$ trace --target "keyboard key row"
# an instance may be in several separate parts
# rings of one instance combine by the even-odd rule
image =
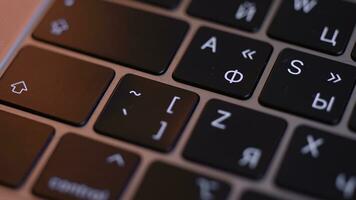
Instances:
[[[195,128],[183,155],[191,160],[207,164],[214,167],[253,178],[260,178],[266,171],[286,127],[286,123],[280,119],[241,107],[212,99],[207,105]],[[34,186],[33,192],[41,197],[60,199],[75,199],[79,198],[94,199],[116,199],[120,197],[138,165],[140,158],[134,153],[73,134],[66,134],[60,141]],[[331,199],[356,199],[354,193],[355,187],[355,163],[347,155],[354,151],[356,146],[355,141],[316,129],[300,125],[295,131],[276,177],[277,184],[284,188],[301,192],[306,192],[317,197]],[[54,129],[48,126],[4,112],[0,110],[0,121],[2,128],[0,157],[6,164],[0,174],[0,182],[11,187],[16,187],[20,186],[53,135]],[[192,199],[203,198],[207,195],[221,199],[226,199],[228,195],[230,186],[220,180],[158,162],[151,165],[145,176],[134,199],[149,199],[159,197],[167,197],[181,199],[180,195],[184,195],[185,199]],[[276,199],[256,192],[245,192],[241,199]],[[178,187],[172,187],[168,184],[174,179]],[[19,151],[19,146],[27,152]]]
[[[344,1],[332,0],[328,1],[306,0],[284,0],[281,4],[268,30],[268,35],[274,38],[328,53],[330,54],[339,55],[343,53],[348,43],[356,22],[354,10],[356,9],[355,4]],[[268,0],[227,0],[223,1],[207,0],[192,0],[187,11],[189,15],[209,20],[240,29],[250,31],[257,31],[261,26],[270,7],[272,1]]]
[[[47,198],[56,199],[78,199],[101,200],[119,199],[121,195],[138,165],[140,158],[134,153],[100,143],[96,141],[72,134],[66,134],[61,140],[34,186],[33,191],[36,195]],[[160,162],[154,162],[149,168],[140,186],[133,199],[141,200],[148,199],[208,199],[226,199],[230,190],[230,186],[223,181]],[[174,180],[174,187],[169,183]]]
[[[127,7],[122,5],[103,1],[89,0],[79,0],[69,5],[62,1],[57,0],[34,32],[34,38],[121,64],[155,74],[162,74],[169,66],[189,27],[187,23],[182,21]],[[334,54],[341,54],[347,45],[355,23],[353,12],[354,5],[349,3],[335,1],[319,2],[315,0],[289,0],[283,2],[269,30],[269,35],[276,38],[308,47]],[[231,0],[222,2],[211,0],[192,0],[187,12],[193,15],[248,30],[256,30],[262,23],[270,6],[271,1],[262,0],[254,0],[248,1],[240,0],[236,2]],[[155,3],[164,7],[174,7],[178,2],[174,0],[169,1],[141,0],[150,3]],[[254,56],[258,56],[256,50],[248,47],[242,50],[244,58],[252,60]],[[263,55],[269,57],[268,50],[264,49]],[[233,75],[240,76],[241,72]],[[84,13],[95,13],[89,15]],[[265,65],[260,65],[261,69]]]
[[[77,126],[84,125],[88,119],[113,78],[115,71],[103,67],[45,50],[29,46],[21,50],[0,81],[0,102]],[[200,98],[194,93],[153,81],[132,75],[128,75],[121,80],[112,97],[96,123],[95,128],[98,132],[162,151],[169,151],[174,145]],[[351,66],[293,50],[287,49],[280,54],[259,98],[261,104],[330,124],[336,124],[341,119],[354,87],[356,80],[356,70]],[[248,41],[252,44],[255,42],[255,54],[246,54],[256,60],[245,59],[243,52],[240,56],[239,68],[234,71],[222,66],[231,66],[236,58],[226,56],[224,49],[231,49],[230,44],[243,45],[245,40],[236,36],[206,28],[202,28],[173,75],[177,79],[193,81],[202,87],[213,88],[223,93],[231,92],[238,96],[251,95],[263,69],[258,67],[265,64],[267,57],[259,54],[268,53],[269,45],[255,41]],[[202,72],[205,76],[197,73],[207,67],[207,72]],[[96,81],[92,81],[94,76]]]

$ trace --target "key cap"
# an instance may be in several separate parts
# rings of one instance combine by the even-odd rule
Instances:
[[[197,17],[213,21],[226,25],[249,31],[257,31],[260,27],[271,4],[271,0],[226,0],[222,1],[212,0],[192,0],[192,1],[188,9],[189,14]]]
[[[242,196],[241,200],[281,200],[270,196],[265,196],[267,195],[257,192],[252,191],[249,191],[245,192]]]
[[[0,140],[0,158],[1,162],[0,167],[0,183],[12,187],[18,187],[22,184],[49,142],[54,133],[54,129],[52,127],[27,119],[2,111],[0,111],[0,125],[1,129]]]
[[[67,134],[61,140],[58,146],[48,162],[36,183],[33,190],[35,194],[45,198],[56,199],[60,200],[64,199],[69,200],[85,199],[92,200],[115,200],[119,198],[139,162],[139,156],[125,150],[103,144],[97,142],[74,134]]]
[[[160,162],[156,162],[151,165],[140,186],[139,185],[139,189],[134,198],[134,200],[151,200],[155,199],[186,200],[195,200],[200,199],[204,200],[213,199],[217,199],[221,200],[226,199],[230,190],[230,186],[222,181],[183,169],[179,168]],[[172,180],[174,183],[172,186]]]
[[[351,118],[349,123],[349,127],[354,131],[356,132],[356,105],[355,105]]]
[[[0,80],[0,102],[13,106],[77,126],[84,125],[111,81],[114,75],[113,70],[65,56],[34,47],[25,47],[14,60]]]
[[[196,105],[199,97],[194,93],[133,75],[126,75],[120,82],[113,95],[95,125],[95,130],[103,134],[117,138],[122,139],[161,151],[167,152],[172,149],[175,143]]]
[[[272,48],[269,44],[257,41],[231,34],[203,27],[199,30],[193,40],[182,60],[173,75],[175,79],[204,88],[242,99],[246,99],[250,97],[263,71],[271,53]]]
[[[269,35],[274,38],[324,52],[330,54],[339,55],[343,53],[348,43],[356,22],[355,14],[356,6],[345,1],[331,0],[327,1],[309,0],[285,0],[281,5],[278,12],[271,25],[268,32]]]
[[[142,1],[142,2],[154,4],[165,8],[172,9],[176,8],[178,5],[180,1],[181,0],[163,0],[165,1],[159,0],[139,0],[137,1]]]
[[[276,62],[272,72],[267,81],[260,97],[260,102],[265,105],[306,117],[326,123],[333,124],[338,123],[342,116],[355,84],[356,74],[356,70],[351,66],[293,50],[287,49],[280,54]]]
[[[352,58],[355,62],[356,60],[356,43],[355,45],[352,52]]]
[[[41,40],[88,54],[134,68],[156,74],[161,74],[167,69],[187,31],[188,27],[187,23],[177,20],[138,10],[117,4],[104,1],[90,0],[76,0],[72,6],[67,6],[61,1],[57,0],[35,31],[33,36],[37,39]]]
[[[284,187],[301,192],[306,192],[321,198],[334,199],[356,199],[354,192],[356,188],[356,163],[353,158],[353,154],[356,150],[356,145],[355,141],[330,134],[319,130],[303,126],[297,128],[292,139],[280,169],[277,176],[277,183]]]
[[[217,100],[209,101],[200,118],[184,151],[184,155],[187,159],[201,163],[237,174],[256,179],[261,178],[265,173],[278,146],[280,140],[285,130],[287,125],[285,121],[281,119],[262,113],[238,106]]]

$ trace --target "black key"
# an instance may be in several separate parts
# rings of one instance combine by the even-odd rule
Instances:
[[[356,70],[351,66],[322,58],[293,50],[287,49],[280,54],[276,62],[272,72],[262,92],[260,99],[262,104],[293,113],[331,124],[338,123],[343,114],[355,84],[356,76]]]
[[[199,97],[194,93],[157,82],[132,75],[126,75],[119,84],[109,102],[100,116],[95,126],[95,130],[103,134],[122,139],[161,151],[169,151],[174,145],[196,105]]]
[[[262,177],[265,173],[276,150],[287,125],[284,120],[265,114],[235,105],[216,100],[211,100],[207,105],[200,118],[184,151],[184,156],[189,159],[195,161],[238,174],[257,179]]]
[[[277,176],[277,183],[282,186],[294,190],[305,193],[305,192],[319,197],[336,200],[337,199],[356,199],[356,193],[354,193],[356,186],[356,163],[352,156],[356,150],[356,142],[352,140],[333,135],[322,131],[303,126],[297,129],[293,137],[290,145]]]
[[[19,187],[23,182],[40,156],[54,134],[54,130],[52,127],[27,119],[2,111],[0,111],[0,158],[1,162],[0,167],[0,183],[12,187]]]
[[[270,26],[268,34],[272,37],[299,45],[325,52],[331,54],[339,55],[343,53],[346,47],[354,28],[356,16],[355,13],[356,8],[354,4],[345,1],[335,0],[320,1],[316,0],[284,0],[282,3],[276,16],[271,26]]]
[[[154,162],[150,167],[142,183],[139,187],[139,189],[134,198],[134,200],[152,200],[156,199],[183,200],[199,200],[197,199],[206,200],[218,199],[220,200],[227,199],[228,194],[230,190],[229,185],[219,180],[212,178],[196,173],[183,169],[159,162]]]
[[[243,99],[247,99],[251,96],[260,76],[263,71],[271,53],[272,47],[265,43],[231,34],[207,28],[201,28],[197,33],[192,42],[188,50],[174,73],[174,78],[180,81],[192,84],[231,96]]]
[[[356,105],[355,105],[351,118],[349,123],[349,127],[354,131],[356,132]]]
[[[139,0],[137,1],[141,1],[143,2],[157,5],[165,8],[172,9],[176,8],[178,5],[180,1],[181,0]]]
[[[258,192],[249,191],[245,192],[242,196],[240,200],[281,200],[279,199],[278,199],[274,197],[272,197],[268,195],[268,196],[264,194],[259,193],[259,192]]]
[[[61,0],[57,0],[35,31],[33,36],[38,39],[111,61],[124,65],[156,74],[161,74],[167,69],[185,35],[188,28],[188,24],[181,21],[134,9],[106,1],[90,0],[76,0],[72,6],[68,6]]]
[[[192,1],[188,9],[188,13],[194,16],[210,20],[230,26],[249,31],[257,31],[260,27],[263,22],[267,12],[268,12],[271,2],[271,0],[226,0],[222,1],[216,0],[192,0]]]
[[[14,106],[68,123],[79,126],[84,125],[111,81],[114,75],[113,70],[65,56],[34,47],[25,47],[19,54],[7,70],[0,80],[0,102]]]
[[[96,200],[117,200],[127,184],[139,161],[139,157],[135,154],[128,152],[124,150],[103,144],[97,142],[74,134],[67,134],[62,139],[48,162],[34,187],[33,192],[37,195],[46,198],[62,200],[75,200],[79,199]]]
[[[356,60],[356,43],[355,45],[352,52],[352,58],[355,62]]]

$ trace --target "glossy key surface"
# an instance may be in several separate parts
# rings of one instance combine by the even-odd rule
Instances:
[[[327,0],[323,1],[317,0],[283,0],[268,31],[268,33],[271,37],[324,52],[330,54],[339,55],[343,53],[348,43],[356,22],[356,6],[352,3],[346,1],[334,0]]]
[[[141,145],[161,151],[168,151],[172,149],[186,124],[198,101],[198,97],[195,93],[130,74],[123,77],[115,91],[95,125],[95,129],[100,133],[113,137],[126,140]]]
[[[180,200],[215,199],[223,200],[227,198],[231,187],[226,183],[217,179],[177,167],[173,165],[160,162],[156,162],[151,165],[143,179],[143,181],[139,187],[135,195],[134,200],[146,200],[161,199]]]
[[[124,65],[152,73],[157,74],[163,73],[168,67],[185,35],[188,28],[188,24],[182,21],[127,7],[119,4],[106,1],[90,0],[77,0],[69,6],[62,0],[57,0],[43,19],[35,31],[33,36],[37,39],[61,46]]]
[[[51,126],[46,125],[2,111],[0,111],[0,158],[1,162],[0,167],[0,183],[12,187],[19,187],[24,181],[31,170],[35,165],[37,160],[39,159],[45,148],[54,134],[54,130]]]
[[[265,173],[271,161],[278,146],[280,140],[283,135],[287,125],[285,121],[279,118],[218,100],[211,100],[206,106],[192,134],[184,151],[184,157],[188,159],[202,164],[231,172],[238,175],[241,175],[256,179],[261,178]]]
[[[226,25],[249,31],[257,31],[262,24],[269,9],[270,5],[272,1],[270,0],[222,0],[192,0],[190,6],[189,4],[188,13],[193,16],[202,18]]]
[[[0,80],[0,102],[13,106],[38,114],[74,125],[79,126],[84,125],[88,119],[110,83],[114,75],[114,71],[110,69],[97,65],[35,47],[30,46],[22,49],[8,68]]]
[[[137,166],[140,158],[135,154],[120,148],[113,147],[102,143],[73,134],[66,134],[61,140],[38,179],[33,189],[35,194],[48,199],[69,200],[87,199],[90,200],[117,200],[125,188]]]
[[[246,99],[251,96],[258,81],[267,63],[272,52],[272,47],[267,43],[216,30],[205,27],[199,29],[180,63],[174,73],[173,77],[177,80],[213,91],[242,99]]]
[[[297,128],[289,145],[276,179],[277,184],[285,188],[303,193],[307,193],[322,199],[343,200],[356,199],[356,196],[354,192],[356,184],[356,163],[352,156],[356,150],[356,143],[354,140],[341,137],[331,133],[305,126],[302,126]]]
[[[355,85],[356,77],[356,68],[352,66],[320,57],[289,49],[286,49],[281,52],[265,85],[260,97],[260,102],[264,105],[279,109],[306,117],[321,121],[325,123],[334,124],[338,123],[343,114],[352,92]]]

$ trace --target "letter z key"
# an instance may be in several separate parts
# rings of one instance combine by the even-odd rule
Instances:
[[[237,174],[257,179],[263,176],[272,158],[286,127],[286,122],[281,119],[265,114],[245,108],[217,100],[209,101],[202,114],[184,151],[184,156],[188,159]]]

